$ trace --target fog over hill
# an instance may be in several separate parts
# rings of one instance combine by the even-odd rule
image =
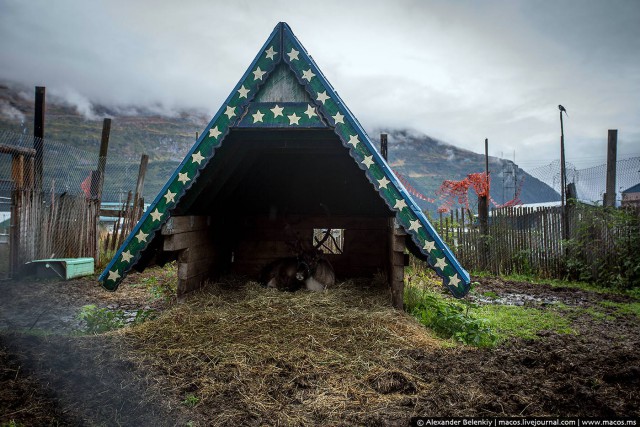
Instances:
[[[104,197],[117,201],[135,186],[137,167],[141,154],[146,153],[150,158],[144,193],[146,201],[152,200],[195,141],[196,133],[204,129],[210,118],[195,110],[170,113],[135,106],[107,107],[94,104],[83,98],[75,98],[47,91],[45,138],[52,142],[51,159],[45,166],[45,175],[57,178],[57,187],[74,193],[97,159],[103,116],[112,118]],[[437,199],[436,191],[444,180],[461,180],[469,174],[484,171],[484,155],[463,149],[412,130],[386,128],[382,126],[367,131],[373,140],[378,141],[380,132],[388,133],[389,149],[389,163],[396,172],[400,174],[420,193],[429,198]],[[511,161],[490,156],[489,163],[492,184],[491,196],[499,204],[511,199],[518,190],[523,204],[556,200],[560,197],[553,189],[528,174]],[[3,81],[0,85],[0,131],[32,134],[33,118],[33,90]],[[435,211],[441,201],[431,203],[417,200],[423,209]],[[2,165],[0,180],[9,180],[10,170]],[[475,203],[475,194],[469,194],[470,202]],[[2,158],[2,164],[11,163]]]

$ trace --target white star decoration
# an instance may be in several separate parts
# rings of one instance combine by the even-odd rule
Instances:
[[[242,87],[238,90],[239,96],[239,98],[247,98],[247,96],[250,91],[250,89],[245,88],[243,84]]]
[[[108,280],[116,281],[117,279],[121,277],[117,270],[115,271],[110,271],[108,276]]]
[[[290,123],[289,123],[290,125],[294,124],[298,125],[299,123],[299,119],[302,117],[297,116],[295,112],[291,115],[286,116],[289,118]]]
[[[126,252],[122,252],[122,259],[123,261],[128,263],[133,257],[130,253],[129,251],[124,251]]]
[[[351,135],[347,144],[352,145],[353,145],[354,148],[356,148],[358,143],[360,142],[358,136],[356,135]]]
[[[178,181],[184,184],[186,184],[191,179],[187,176],[189,175],[185,172],[186,173],[178,173]]]
[[[266,58],[269,59],[274,60],[275,55],[279,52],[274,51],[273,46],[271,46],[266,52],[265,50]]]
[[[373,163],[374,165],[373,156],[371,155],[369,156],[365,156],[363,161],[361,162],[368,168],[370,168]]]
[[[309,83],[311,80],[315,75],[310,68],[309,70],[303,71],[302,78],[307,80]]]
[[[418,232],[420,227],[420,223],[419,220],[415,219],[417,220],[410,221],[410,225],[409,230]]]
[[[274,108],[270,109],[274,115],[274,119],[275,118],[279,116],[283,116],[283,107],[280,107],[276,104]]]
[[[379,180],[378,179],[379,187],[380,189],[384,188],[386,189],[388,184],[390,183],[386,176]]]
[[[225,115],[227,115],[229,119],[230,119],[235,116],[235,107],[229,106],[227,106],[226,109]]]
[[[321,102],[323,104],[330,98],[327,94],[325,90],[324,92],[320,93],[318,93],[317,100]]]
[[[425,250],[429,253],[437,248],[434,241],[430,241],[426,240],[424,245],[423,248]]]
[[[309,120],[312,116],[316,116],[316,113],[314,108],[310,105],[308,105],[308,107],[304,114],[307,114],[309,118]]]
[[[289,56],[289,61],[297,60],[299,59],[298,57],[299,51],[296,50],[292,48],[290,52],[286,54]]]
[[[167,190],[167,192],[164,196],[165,200],[166,198],[167,203],[174,202],[175,202],[175,197],[177,193],[174,193],[169,190]]]
[[[262,113],[258,110],[255,114],[251,115],[253,116],[253,122],[255,123],[259,122],[263,122],[263,120],[264,114]]]
[[[153,220],[154,221],[158,221],[161,219],[162,215],[163,214],[156,209],[155,210],[150,213],[152,214],[150,214]]]
[[[462,281],[458,278],[457,274],[454,274],[450,279],[450,284],[451,284],[456,287],[458,286],[458,284]]]
[[[443,271],[446,266],[446,262],[445,258],[436,258],[437,261],[434,266],[439,269]]]
[[[344,116],[339,112],[338,112],[333,116],[332,116],[334,120],[334,124],[336,124],[340,123],[344,124],[344,120],[343,122]]]
[[[222,132],[219,130],[217,126],[209,130],[209,136],[214,138],[216,139],[220,136]]]
[[[144,242],[147,239],[148,235],[149,234],[145,234],[141,229],[138,234],[134,237],[140,242]]]
[[[193,154],[192,155],[192,160],[194,163],[198,163],[200,166],[200,164],[204,159],[204,157],[199,153],[201,152],[197,152]]]
[[[258,68],[253,72],[254,76],[254,80],[262,80],[263,77],[266,72],[261,70],[260,67],[256,67]]]
[[[398,199],[400,200],[396,200],[396,202],[394,206],[395,209],[401,210],[407,207],[406,203],[404,199]]]

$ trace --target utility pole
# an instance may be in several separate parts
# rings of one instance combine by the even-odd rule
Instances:
[[[606,191],[604,195],[603,206],[615,207],[616,191],[615,193],[616,177],[617,144],[617,129],[609,129],[608,132],[607,166],[606,181]]]
[[[564,141],[563,118],[563,111],[566,115],[566,109],[562,105],[558,105],[560,112],[561,136],[561,178],[560,176],[561,184],[561,203],[562,223],[563,227],[562,234],[564,240],[568,240],[569,236],[568,223],[568,218],[566,210],[566,173],[565,152]]]

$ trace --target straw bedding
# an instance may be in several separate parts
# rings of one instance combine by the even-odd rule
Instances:
[[[407,356],[407,349],[433,349],[443,344],[406,314],[391,308],[387,291],[369,287],[367,282],[349,281],[323,293],[304,292],[288,293],[260,287],[256,282],[229,281],[212,284],[154,320],[135,328],[119,331],[122,354],[154,377],[157,387],[181,400],[189,398],[195,415],[213,425],[260,425],[267,421],[271,425],[312,425],[327,423],[332,425],[375,424],[406,424],[415,404],[414,395],[427,393],[430,386],[411,369],[412,358]]]

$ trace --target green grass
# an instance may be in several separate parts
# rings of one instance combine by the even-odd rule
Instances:
[[[613,315],[615,316],[634,315],[640,318],[640,302],[626,303],[620,303],[609,301],[602,301],[600,304],[605,307],[609,308],[614,309]]]
[[[542,331],[552,331],[557,333],[566,334],[574,333],[570,321],[554,311],[526,307],[488,304],[479,307],[474,311],[477,317],[485,320],[498,336],[500,342],[504,341],[511,338],[535,339],[539,338],[538,333]]]

